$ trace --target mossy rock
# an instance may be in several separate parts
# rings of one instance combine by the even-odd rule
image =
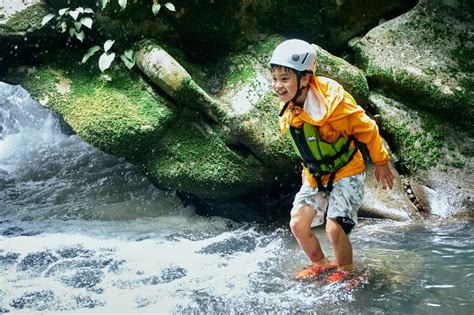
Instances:
[[[472,133],[472,123],[474,116],[474,51],[472,44],[474,31],[473,16],[466,10],[445,5],[442,1],[421,1],[416,7],[404,15],[387,22],[372,30],[354,46],[356,62],[360,68],[364,70],[370,82],[375,86],[391,92],[395,91],[406,99],[407,103],[426,108],[441,115],[453,121],[463,123]]]
[[[241,51],[230,54],[214,67],[213,72],[221,83],[221,88],[216,96],[220,101],[228,104],[230,121],[224,130],[229,143],[242,151],[249,151],[264,162],[266,166],[274,170],[273,177],[277,177],[283,181],[292,176],[295,165],[298,165],[295,155],[287,138],[282,135],[279,130],[278,113],[279,103],[270,86],[271,74],[268,62],[273,49],[284,39],[280,36],[272,36],[259,43],[252,45]]]
[[[0,72],[4,71],[10,66],[21,64],[30,63],[43,51],[47,49],[58,45],[58,43],[65,42],[65,37],[47,27],[41,28],[41,22],[43,17],[52,12],[50,8],[40,1],[31,5],[25,5],[16,11],[9,12],[10,14],[0,18],[0,52],[0,62],[2,65]]]
[[[194,194],[202,198],[224,201],[247,194],[255,194],[263,191],[262,187],[274,185],[274,179],[271,175],[272,171],[268,168],[251,153],[244,154],[240,151],[233,151],[227,144],[224,136],[220,130],[192,117],[181,116],[181,118],[173,124],[173,129],[162,135],[159,145],[155,146],[154,154],[150,155],[146,168],[154,178],[158,179],[161,186],[170,188]]]
[[[340,83],[355,99],[361,105],[367,102],[369,93],[369,88],[367,80],[363,72],[343,59],[333,55],[317,45],[313,45],[316,50],[318,67],[317,71],[317,75],[329,77]]]
[[[124,157],[131,161],[141,161],[150,149],[154,142],[161,137],[162,132],[174,121],[176,113],[168,106],[168,101],[159,95],[151,91],[149,86],[135,73],[119,67],[109,72],[110,76],[102,75],[95,64],[83,65],[73,61],[79,59],[78,55],[72,55],[67,51],[63,53],[54,52],[54,58],[59,58],[60,62],[49,61],[47,67],[19,69],[14,73],[10,73],[7,77],[8,81],[20,84],[31,93],[32,97],[61,115],[64,119],[83,140],[106,152]]]
[[[400,102],[372,91],[369,98],[382,117],[381,126],[384,131],[391,135],[392,148],[401,169],[408,170],[412,187],[423,208],[436,215],[445,217],[473,212],[474,206],[471,196],[474,189],[474,176],[473,172],[474,166],[474,139],[459,127],[454,127],[450,124],[436,115],[425,110],[415,110]]]
[[[285,39],[280,36],[275,35],[269,37],[257,44],[251,45],[244,50],[230,54],[214,67],[213,74],[222,85],[216,96],[219,100],[228,104],[230,121],[227,131],[227,137],[232,145],[252,152],[269,166],[275,170],[275,175],[283,180],[292,176],[299,163],[288,139],[280,131],[278,117],[279,102],[271,87],[271,73],[269,63],[270,57],[275,47]],[[362,72],[345,61],[332,55],[316,46],[318,56],[319,68],[318,74],[323,74],[342,83],[361,103],[368,99],[368,85]]]

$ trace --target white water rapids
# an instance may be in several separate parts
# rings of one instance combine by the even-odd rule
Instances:
[[[31,99],[26,91],[0,82],[0,313],[55,313],[165,313],[182,314],[197,313],[214,314],[257,313],[380,314],[384,313],[431,314],[471,314],[474,307],[474,246],[472,222],[460,222],[439,226],[362,219],[360,226],[351,236],[358,271],[365,276],[354,288],[345,283],[328,284],[323,277],[311,282],[296,281],[293,276],[308,262],[286,226],[245,224],[218,217],[204,217],[196,215],[192,207],[184,207],[173,192],[159,191],[130,164],[92,148],[62,125],[56,116]],[[316,229],[327,255],[332,255],[322,229]]]

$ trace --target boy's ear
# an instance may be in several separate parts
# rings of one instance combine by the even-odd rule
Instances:
[[[309,83],[310,79],[310,75],[309,73],[305,73],[301,78],[301,86],[307,86]]]

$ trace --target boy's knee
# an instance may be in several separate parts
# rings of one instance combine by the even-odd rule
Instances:
[[[334,244],[338,242],[340,237],[345,235],[346,234],[343,229],[338,222],[334,219],[328,219],[326,223],[326,234],[331,243]]]
[[[348,235],[351,231],[355,225],[354,221],[348,218],[342,217],[335,217],[337,218],[332,218],[327,220],[326,227],[326,233],[328,237],[329,238],[335,240],[342,235]]]
[[[290,221],[290,228],[293,234],[298,238],[303,237],[311,232],[311,228],[309,224],[300,218],[298,217],[292,217]]]
[[[301,220],[298,218],[292,217],[290,221],[290,228],[292,232],[295,236],[297,236],[301,234],[302,227]]]
[[[295,237],[299,238],[307,236],[312,235],[311,227],[311,223],[313,219],[316,214],[315,210],[309,206],[301,206],[299,209],[291,213],[290,227]]]

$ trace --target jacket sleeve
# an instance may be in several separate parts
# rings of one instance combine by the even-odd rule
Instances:
[[[348,124],[350,127],[350,133],[354,135],[359,141],[367,145],[370,155],[372,162],[376,165],[382,165],[387,163],[390,159],[388,152],[383,143],[381,137],[379,133],[379,129],[375,121],[370,118],[365,112],[366,111],[361,110],[356,112],[352,114],[348,117]]]
[[[368,116],[365,112],[356,102],[352,96],[348,93],[344,91],[344,99],[341,107],[346,114],[345,119],[341,119],[344,123],[347,135],[353,135],[361,142],[367,145],[372,162],[376,165],[385,165],[390,159],[388,152],[383,144],[382,139],[379,133],[379,129],[375,121]]]

